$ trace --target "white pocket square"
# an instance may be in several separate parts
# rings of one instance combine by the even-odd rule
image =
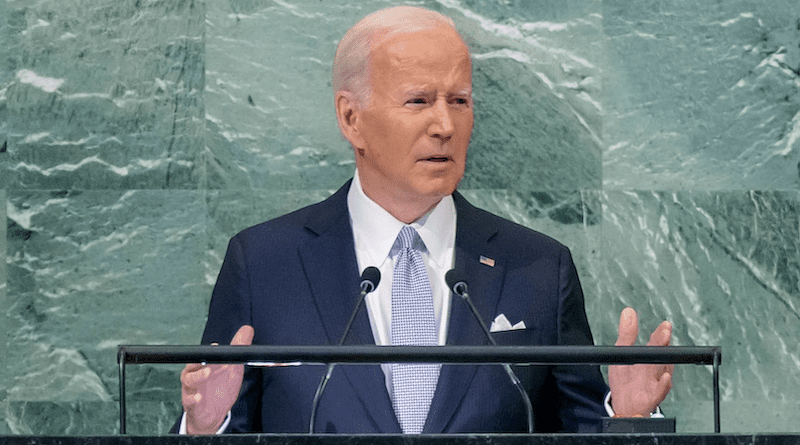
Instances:
[[[492,323],[490,328],[490,332],[498,332],[514,330],[521,330],[526,328],[524,321],[521,321],[512,326],[510,322],[504,314],[499,314]]]

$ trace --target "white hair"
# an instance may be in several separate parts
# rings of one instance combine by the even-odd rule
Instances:
[[[371,80],[369,76],[369,61],[371,50],[395,35],[439,28],[444,25],[452,29],[458,34],[452,19],[440,13],[419,7],[407,6],[396,6],[377,11],[363,18],[350,29],[339,42],[333,63],[332,84],[334,93],[341,91],[348,91],[353,95],[358,107],[365,107],[371,102]]]

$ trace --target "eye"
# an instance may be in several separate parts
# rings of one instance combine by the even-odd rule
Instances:
[[[427,103],[427,99],[426,99],[422,97],[417,97],[411,99],[406,102],[407,104],[418,105],[422,105]]]
[[[465,97],[455,97],[450,100],[451,104],[464,107],[465,106],[469,106],[471,105],[471,101],[469,98]]]

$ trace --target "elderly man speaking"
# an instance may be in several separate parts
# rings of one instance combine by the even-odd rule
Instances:
[[[473,207],[455,190],[464,173],[474,118],[470,52],[448,17],[422,8],[397,6],[376,12],[359,21],[340,41],[333,65],[334,104],[341,133],[352,145],[357,168],[353,179],[325,201],[244,230],[231,240],[213,293],[203,344],[336,345],[357,302],[360,270],[377,266],[383,279],[359,312],[347,337],[348,344],[409,345],[485,345],[486,338],[468,308],[453,297],[444,277],[452,268],[463,272],[482,318],[493,321],[494,338],[502,345],[590,345],[593,341],[585,313],[583,295],[569,250],[553,239]],[[315,428],[325,433],[479,433],[528,431],[525,405],[502,367],[417,364],[337,366],[318,407]],[[314,393],[324,371],[321,367],[254,367],[188,364],[181,375],[184,415],[179,428],[189,434],[241,432],[295,433],[308,431]],[[541,366],[516,368],[532,404],[537,432],[596,432],[602,415],[648,416],[670,391],[672,371],[670,365],[612,366],[609,371],[610,392],[596,366]],[[628,307],[621,315],[617,345],[632,345],[638,333],[636,313]],[[664,321],[651,336],[650,345],[668,345],[672,326]]]

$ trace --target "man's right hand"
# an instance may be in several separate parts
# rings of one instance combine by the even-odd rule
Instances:
[[[222,424],[228,413],[238,397],[242,382],[244,370],[244,365],[214,365],[188,364],[181,373],[182,393],[182,402],[186,415],[186,426],[188,434],[215,434]],[[230,345],[251,345],[255,331],[250,325],[245,325],[239,328]]]

